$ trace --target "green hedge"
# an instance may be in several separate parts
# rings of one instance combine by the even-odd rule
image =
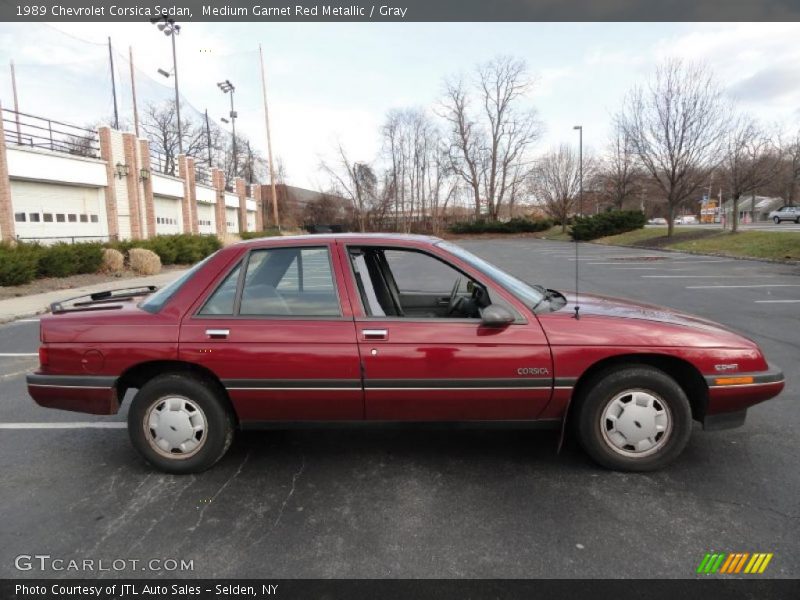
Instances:
[[[551,228],[554,224],[549,219],[533,220],[521,218],[514,218],[506,222],[478,220],[473,222],[463,222],[454,224],[448,228],[450,233],[459,234],[498,233],[499,234],[523,233],[544,231]]]
[[[125,241],[108,244],[108,246],[116,249],[125,254],[133,247],[149,249],[159,255],[162,265],[183,264],[192,264],[199,261],[221,248],[222,244],[215,235],[193,234],[173,234],[169,235],[159,235],[153,238],[145,240]]]
[[[4,244],[0,246],[0,286],[11,286],[22,285],[28,283],[38,276],[38,268],[39,254],[32,245],[22,244],[14,248]]]
[[[277,236],[281,234],[277,228],[272,228],[267,230],[255,232],[241,232],[238,234],[241,239],[244,240],[267,237]]]
[[[13,247],[7,244],[0,245],[0,286],[12,286],[25,284],[38,277],[67,277],[72,275],[98,272],[101,267],[103,259],[103,249],[107,247],[115,248],[124,254],[133,247],[147,248],[158,254],[163,265],[178,264],[193,264],[220,249],[222,245],[215,235],[176,234],[157,236],[151,239],[108,243],[82,243],[70,244],[62,242],[47,246],[36,243],[19,243]]]
[[[645,214],[640,211],[610,211],[587,217],[575,217],[570,232],[572,239],[578,241],[586,241],[643,228],[646,222]]]

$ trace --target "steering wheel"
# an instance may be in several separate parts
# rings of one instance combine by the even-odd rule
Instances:
[[[460,300],[457,295],[462,279],[461,275],[456,279],[450,294],[447,310],[448,315],[452,314],[458,305]]]

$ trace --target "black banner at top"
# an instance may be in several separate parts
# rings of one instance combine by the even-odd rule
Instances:
[[[357,0],[351,2],[331,3],[308,0],[231,0],[227,1],[193,0],[0,0],[0,21],[140,21],[166,14],[180,21],[299,22],[307,21],[348,22],[428,22],[583,21],[650,21],[722,22],[727,21],[797,21],[800,16],[800,0],[474,0],[387,0],[376,2]]]

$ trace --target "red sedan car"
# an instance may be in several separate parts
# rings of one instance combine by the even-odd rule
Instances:
[[[234,245],[217,252],[162,289],[117,290],[57,303],[41,322],[40,369],[27,377],[29,394],[42,406],[104,415],[116,413],[128,390],[137,389],[128,412],[128,429],[133,444],[148,462],[167,472],[186,473],[207,469],[225,454],[237,428],[273,427],[300,422],[499,422],[572,429],[594,461],[614,469],[641,471],[661,468],[679,455],[691,435],[693,419],[712,429],[741,426],[749,406],[776,396],[784,386],[782,371],[768,364],[756,343],[714,322],[662,308],[599,296],[580,296],[579,319],[574,310],[574,298],[515,278],[454,244],[432,237],[348,234],[260,239]]]

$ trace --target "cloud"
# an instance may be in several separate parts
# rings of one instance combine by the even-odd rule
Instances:
[[[800,72],[796,69],[781,67],[769,67],[761,70],[748,77],[737,82],[729,88],[730,94],[736,98],[746,101],[770,101],[782,99],[787,95],[796,94],[800,86]]]

